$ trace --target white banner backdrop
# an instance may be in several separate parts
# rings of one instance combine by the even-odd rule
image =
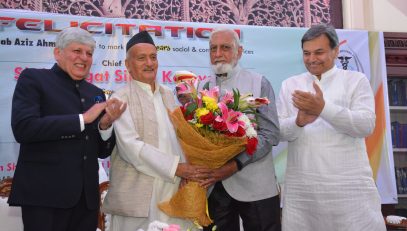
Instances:
[[[0,109],[0,179],[7,176],[12,176],[15,168],[19,146],[15,141],[10,127],[11,105],[12,95],[19,75],[24,68],[50,68],[54,63],[53,52],[55,36],[62,29],[72,26],[79,26],[92,32],[97,43],[94,55],[94,60],[90,75],[87,80],[104,89],[114,90],[124,85],[129,77],[124,64],[125,56],[125,45],[130,38],[140,30],[155,30],[151,34],[159,51],[158,55],[159,67],[157,79],[161,83],[173,87],[173,73],[178,70],[188,70],[194,72],[202,79],[210,77],[208,45],[208,38],[211,30],[219,26],[232,28],[239,33],[244,50],[243,56],[240,62],[242,66],[260,73],[267,77],[273,86],[277,97],[280,88],[281,82],[288,77],[306,71],[302,62],[301,38],[306,29],[302,28],[280,28],[238,25],[225,25],[200,23],[157,21],[115,18],[108,18],[62,15],[37,12],[0,9]],[[363,72],[370,78],[370,70],[368,36],[367,31],[358,31],[338,30],[341,44],[337,67],[355,70]],[[285,167],[286,147],[284,143],[274,149],[275,163],[279,181],[283,182]],[[394,185],[387,185],[386,191],[394,192],[393,197],[397,196]],[[104,167],[108,168],[110,162],[106,161]]]

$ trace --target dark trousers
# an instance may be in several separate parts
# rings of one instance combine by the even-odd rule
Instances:
[[[77,205],[72,208],[65,209],[63,208],[54,208],[34,206],[22,206],[22,216],[24,228],[24,231],[95,231],[97,227],[98,217],[98,209],[91,210],[87,208],[84,194],[83,192],[81,198]]]
[[[225,190],[221,182],[217,182],[208,200],[208,207],[210,216],[214,221],[214,223],[217,227],[216,231],[240,231],[239,219],[239,215],[243,222],[244,231],[281,231],[280,206],[280,201],[278,195],[274,197],[252,202],[243,202],[233,199]],[[203,228],[206,231],[211,231],[213,224],[212,226]]]

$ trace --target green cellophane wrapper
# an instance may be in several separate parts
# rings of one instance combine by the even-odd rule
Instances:
[[[198,128],[186,121],[180,108],[178,108],[169,113],[170,118],[176,131],[179,142],[182,148],[188,163],[196,165],[206,166],[210,168],[219,168],[235,156],[245,150],[247,141],[245,137],[231,137],[212,131],[207,130],[203,128]],[[206,189],[200,187],[197,182],[189,182],[175,193],[169,201],[160,203],[158,207],[169,216],[177,217],[191,220],[203,226],[207,226],[213,222],[208,216],[206,207],[207,203],[206,193]]]

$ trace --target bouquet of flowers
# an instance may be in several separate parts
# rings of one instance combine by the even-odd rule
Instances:
[[[231,92],[227,91],[221,96],[217,85],[209,89],[209,83],[205,84],[202,89],[198,91],[198,86],[199,82],[193,73],[183,71],[176,73],[176,78],[178,82],[176,87],[177,95],[182,106],[174,110],[170,115],[173,125],[176,130],[178,139],[188,162],[192,164],[206,166],[212,168],[219,168],[239,153],[246,150],[247,154],[251,155],[255,152],[257,144],[256,119],[256,108],[269,103],[268,98],[255,98],[250,94],[241,95],[239,90],[235,89]],[[206,212],[206,190],[199,186],[198,182],[188,182],[168,201],[159,204],[159,208],[167,214],[171,216],[179,217],[189,219],[196,222],[200,225],[206,226],[212,223]]]

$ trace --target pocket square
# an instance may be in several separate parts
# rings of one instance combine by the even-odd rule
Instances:
[[[104,101],[104,98],[101,96],[95,96],[94,99],[95,104],[96,103],[100,103]]]

